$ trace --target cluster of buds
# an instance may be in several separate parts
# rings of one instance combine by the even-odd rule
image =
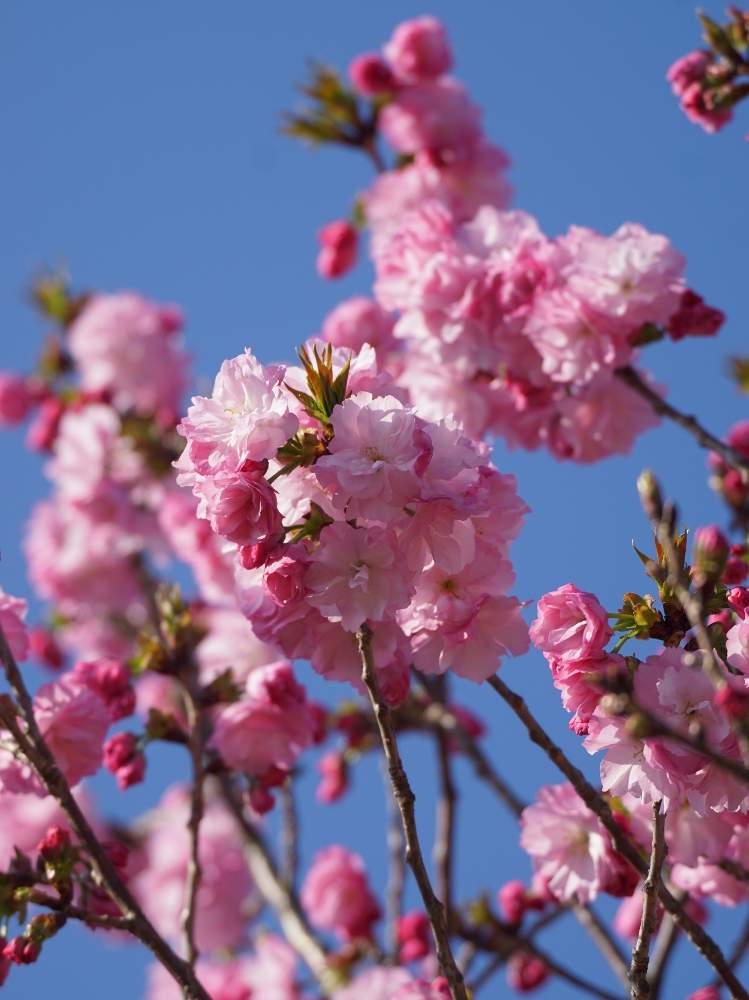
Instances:
[[[679,98],[682,109],[689,119],[711,133],[719,130],[732,120],[734,106],[749,95],[749,12],[742,12],[732,5],[727,12],[729,21],[722,26],[702,12],[698,14],[707,48],[693,51],[679,59],[670,68],[667,76],[675,95]]]

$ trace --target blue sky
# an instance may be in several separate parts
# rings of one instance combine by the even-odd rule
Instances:
[[[452,34],[459,75],[485,110],[486,132],[511,153],[517,206],[536,214],[547,232],[558,233],[574,222],[608,231],[631,220],[667,234],[687,257],[689,282],[730,317],[718,341],[656,346],[646,359],[678,405],[696,410],[719,433],[746,414],[747,406],[725,377],[725,358],[746,349],[745,268],[749,203],[746,197],[747,119],[710,138],[681,116],[663,78],[669,62],[698,43],[692,6],[683,0],[630,0],[628,4],[511,0],[473,5],[436,1],[427,8],[386,0],[375,5],[328,0],[317,4],[155,2],[135,5],[33,0],[0,7],[0,127],[4,138],[0,249],[1,367],[22,369],[32,363],[43,328],[24,301],[28,281],[41,266],[66,264],[78,285],[109,290],[129,288],[184,306],[196,371],[205,384],[223,359],[250,345],[263,360],[286,358],[341,298],[367,289],[371,276],[366,262],[340,283],[322,283],[314,273],[315,233],[322,223],[347,212],[353,194],[370,180],[369,164],[340,151],[310,151],[278,135],[279,114],[296,103],[293,85],[312,56],[345,67],[353,54],[378,47],[399,20],[428,10],[444,18]],[[624,591],[647,587],[629,541],[648,542],[633,483],[643,465],[654,467],[692,525],[716,520],[722,512],[705,484],[704,456],[679,430],[663,427],[641,438],[632,455],[590,467],[556,464],[544,454],[495,452],[500,469],[517,473],[521,494],[534,510],[514,551],[519,595],[531,599],[571,579],[614,607]],[[85,932],[69,931],[50,945],[38,966],[12,974],[3,994],[9,1000],[55,995],[83,1000],[129,1000],[140,995],[144,962],[139,950],[98,946]],[[464,896],[528,873],[512,823],[464,771],[467,804],[460,832],[459,885]],[[376,768],[367,764],[356,774],[353,793],[341,806],[305,809],[306,855],[346,830],[345,841],[368,858],[376,885],[383,884],[382,796]],[[38,458],[25,454],[19,435],[0,436],[4,477],[0,583],[10,592],[28,593],[19,539],[30,503],[45,490]],[[522,736],[497,699],[462,683],[458,695],[480,709],[491,728],[490,753],[525,796],[558,776]],[[531,654],[506,666],[504,677],[527,695],[541,717],[591,774],[596,769],[570,735],[541,656]],[[145,787],[117,797],[106,777],[99,781],[106,808],[121,815],[151,802],[179,763],[171,757]],[[431,829],[434,791],[429,748],[416,741],[406,746],[426,835]],[[548,938],[578,969],[605,980],[607,973],[571,924]],[[683,945],[669,997],[683,997],[705,980],[689,947]],[[563,1000],[577,995],[554,982],[538,995]],[[712,929],[724,943],[731,942],[731,920],[715,919]],[[487,997],[510,995],[501,978]]]

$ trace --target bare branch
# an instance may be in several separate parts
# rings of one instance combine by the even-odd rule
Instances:
[[[643,888],[643,908],[638,936],[633,951],[630,969],[631,991],[631,1000],[647,1000],[650,996],[650,985],[648,978],[650,940],[656,928],[657,892],[661,877],[661,873],[666,854],[664,827],[665,818],[659,801],[653,805],[653,826],[651,851],[648,872]]]
[[[569,906],[577,919],[592,939],[616,976],[625,988],[629,990],[629,968],[616,942],[607,927],[592,908],[578,902],[574,902]]]
[[[206,734],[197,691],[193,665],[189,665],[190,676],[184,681],[186,712],[189,729],[188,743],[192,769],[192,778],[190,800],[190,811],[187,828],[190,840],[190,852],[188,860],[185,897],[180,919],[186,957],[193,969],[198,958],[198,952],[195,936],[195,927],[198,895],[202,878],[199,848],[200,827],[204,814],[204,785],[205,775],[203,763],[204,744]]]
[[[451,950],[445,912],[442,904],[434,893],[424,861],[415,820],[415,798],[401,759],[390,711],[381,698],[371,651],[372,633],[365,623],[357,634],[362,664],[362,677],[370,698],[388,765],[388,771],[394,796],[400,811],[406,843],[406,858],[412,870],[422,897],[432,928],[440,968],[447,979],[453,1000],[468,1000],[465,984]]]
[[[687,431],[701,447],[717,453],[729,464],[740,471],[744,480],[749,479],[749,463],[744,456],[703,427],[694,416],[683,413],[665,400],[647,384],[638,371],[629,365],[617,370],[616,374],[621,380],[649,403],[657,414],[670,420]]]
[[[441,728],[436,733],[440,794],[437,805],[436,829],[433,853],[433,859],[437,874],[437,894],[442,901],[448,918],[452,910],[453,888],[453,862],[456,810],[458,794],[453,777],[448,735]],[[434,688],[439,692],[441,701],[445,701],[447,690],[445,678],[441,676]]]
[[[260,893],[275,912],[288,941],[305,962],[326,994],[331,990],[331,976],[326,951],[310,929],[303,911],[294,891],[284,885],[263,838],[248,819],[229,775],[223,774],[218,776],[223,798],[236,821],[245,843],[247,858],[256,885]]]
[[[406,870],[405,853],[405,845],[400,816],[389,781],[386,761],[383,759],[385,783],[387,818],[387,842],[389,858],[389,870],[386,894],[386,948],[393,960],[397,960],[399,951],[398,932],[398,922],[401,915]]]

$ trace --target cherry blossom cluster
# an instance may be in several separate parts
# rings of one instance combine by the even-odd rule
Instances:
[[[426,421],[404,401],[391,379],[378,371],[373,349],[365,345],[357,354],[313,346],[300,368],[263,367],[249,351],[222,364],[211,397],[196,397],[179,429],[188,442],[178,464],[180,484],[190,487],[198,500],[198,515],[208,520],[235,563],[240,604],[260,639],[276,644],[287,658],[305,658],[326,678],[359,683],[361,664],[356,635],[365,625],[373,630],[373,652],[384,696],[391,704],[401,701],[408,690],[410,663],[431,675],[448,670],[478,682],[494,673],[502,656],[524,652],[528,641],[517,598],[506,596],[514,576],[507,552],[527,510],[516,494],[514,478],[497,472],[483,447],[471,442],[453,420]]]
[[[461,84],[448,75],[453,58],[441,23],[424,17],[400,25],[381,53],[357,57],[349,70],[355,89],[375,102],[374,133],[361,136],[362,149],[369,150],[379,134],[399,157],[393,169],[384,169],[360,199],[358,211],[371,230],[371,248],[376,274],[375,297],[382,312],[358,298],[342,305],[326,321],[322,335],[354,347],[362,337],[355,318],[377,335],[370,340],[385,365],[422,415],[435,419],[456,417],[472,437],[502,436],[511,447],[546,448],[558,459],[588,463],[629,451],[637,436],[658,422],[651,404],[616,375],[636,362],[639,347],[656,339],[716,334],[724,317],[684,284],[684,260],[665,238],[630,222],[608,237],[577,225],[559,238],[548,238],[528,213],[507,210],[511,193],[504,176],[508,158],[483,135],[480,113]],[[329,277],[344,273],[355,259],[355,227],[340,220],[321,231],[320,272]],[[641,372],[641,378],[654,388],[653,378]]]

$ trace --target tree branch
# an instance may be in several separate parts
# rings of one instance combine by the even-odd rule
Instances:
[[[399,951],[398,932],[398,922],[401,915],[405,877],[405,846],[399,812],[390,785],[386,762],[383,757],[387,816],[387,842],[389,857],[389,869],[386,893],[386,946],[388,953],[394,961],[398,960]]]
[[[447,979],[453,1000],[468,1000],[465,984],[451,950],[445,912],[442,904],[434,893],[424,861],[415,820],[415,798],[401,759],[390,711],[381,698],[371,651],[372,632],[365,623],[357,634],[362,664],[362,679],[370,697],[387,763],[392,790],[400,812],[406,844],[406,859],[413,872],[431,923],[440,968]]]
[[[441,790],[437,805],[436,828],[433,852],[433,859],[437,874],[437,894],[442,901],[448,918],[452,910],[453,888],[453,862],[457,792],[453,776],[448,735],[441,729],[436,731],[436,736],[439,778]],[[439,677],[435,689],[439,692],[441,701],[446,700],[446,683],[444,677]]]
[[[577,902],[572,902],[570,908],[578,920],[578,921],[589,934],[617,978],[625,988],[629,990],[629,968],[616,942],[607,927],[592,908]]]
[[[719,454],[727,463],[740,471],[745,482],[749,479],[749,463],[744,456],[703,427],[694,416],[683,413],[666,401],[646,383],[638,371],[630,365],[617,370],[615,375],[649,403],[657,414],[670,420],[688,432],[701,447]]]
[[[332,979],[326,952],[311,930],[295,892],[283,884],[264,840],[246,816],[230,776],[223,774],[218,778],[224,800],[237,823],[245,843],[248,862],[255,882],[260,893],[275,912],[279,922],[289,942],[306,963],[326,995],[331,991]]]
[[[630,969],[631,991],[631,1000],[646,1000],[650,995],[650,984],[648,980],[649,956],[650,941],[656,926],[657,892],[666,851],[664,828],[665,817],[661,809],[661,801],[653,804],[653,822],[652,843],[648,873],[643,888],[643,908],[638,936],[632,954]]]
[[[146,945],[179,985],[185,1000],[211,1000],[197,978],[191,966],[177,955],[155,929],[121,878],[115,866],[109,858],[75,799],[40,731],[34,715],[33,702],[9,647],[3,631],[0,626],[0,656],[8,683],[15,697],[24,723],[25,731],[19,726],[17,718],[7,702],[0,699],[0,721],[8,729],[49,794],[57,801],[68,818],[77,837],[87,851],[93,870],[103,886],[120,909],[123,917],[132,925],[131,933]]]
[[[290,891],[294,891],[298,868],[298,818],[291,775],[279,790],[279,799],[281,811],[281,854],[282,858],[281,875],[281,880],[284,886]]]
[[[587,806],[599,819],[610,835],[616,849],[642,876],[647,877],[648,866],[637,849],[617,824],[605,799],[587,780],[580,770],[572,764],[560,748],[555,744],[532,714],[522,698],[508,687],[496,674],[487,682],[508,705],[524,725],[532,741],[541,748],[560,771],[565,775]],[[660,881],[658,888],[658,896],[665,910],[671,913],[697,949],[713,967],[727,986],[733,991],[734,1000],[749,1000],[749,994],[737,978],[718,945],[710,935],[685,912],[683,907]]]
[[[190,852],[188,861],[185,896],[180,922],[182,929],[186,958],[193,969],[199,955],[195,938],[195,927],[198,895],[202,878],[202,872],[199,853],[200,826],[204,815],[204,774],[203,759],[205,738],[204,723],[197,694],[193,664],[187,667],[191,674],[184,684],[186,712],[189,729],[188,743],[192,769],[192,781],[190,799],[190,811],[187,828],[190,840]]]

